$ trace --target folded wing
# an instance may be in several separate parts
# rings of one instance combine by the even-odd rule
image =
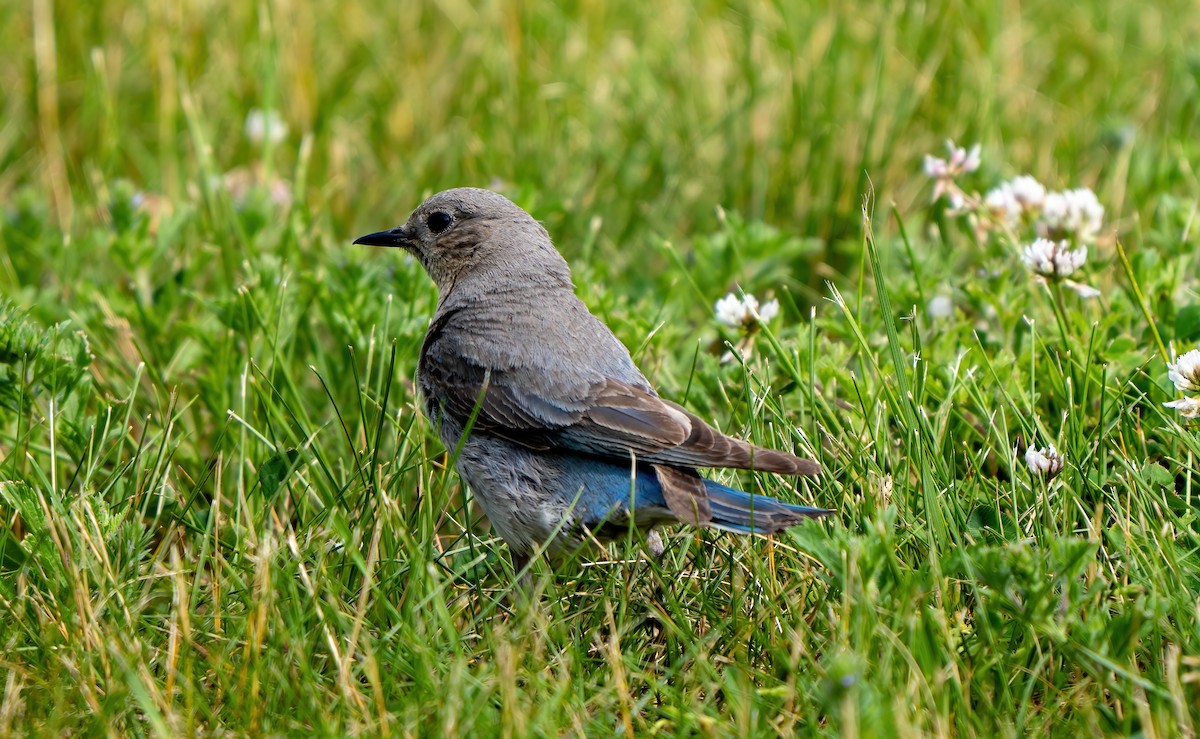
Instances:
[[[650,389],[596,374],[546,390],[544,378],[534,381],[519,370],[487,370],[455,354],[447,360],[431,348],[422,359],[422,380],[425,392],[442,405],[443,410],[465,424],[479,406],[474,428],[539,449],[559,448],[611,458],[628,459],[631,453],[646,462],[684,467],[723,467],[758,470],[791,475],[817,475],[821,470],[819,463],[780,451],[763,448],[725,435],[679,405],[660,398]]]

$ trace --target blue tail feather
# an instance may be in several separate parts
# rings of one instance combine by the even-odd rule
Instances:
[[[711,525],[716,528],[742,534],[761,533],[773,533],[799,523],[806,518],[815,518],[832,514],[831,510],[785,503],[769,496],[754,495],[722,485],[710,480],[704,480],[712,513]]]
[[[667,506],[661,486],[652,468],[639,466],[631,489],[631,469],[627,466],[590,458],[574,458],[564,471],[567,490],[577,497],[572,501],[579,522],[591,528],[627,525],[630,508],[638,525],[651,525],[670,521],[675,518]],[[768,496],[751,494],[705,479],[705,486],[712,512],[711,527],[742,534],[771,534],[797,524],[805,519],[826,516],[833,510],[789,504]]]

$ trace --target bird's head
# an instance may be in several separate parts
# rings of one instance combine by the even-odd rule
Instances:
[[[571,286],[569,268],[555,249],[546,231],[533,217],[507,198],[488,190],[473,188],[456,188],[433,195],[413,211],[404,225],[359,237],[354,244],[404,248],[418,259],[444,295],[454,286],[471,277],[496,286],[524,283]]]

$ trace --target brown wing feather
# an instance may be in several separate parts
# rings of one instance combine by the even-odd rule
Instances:
[[[692,431],[688,438],[670,453],[686,463],[698,466],[749,469],[791,475],[819,475],[822,467],[817,462],[781,451],[757,446],[721,433],[687,410],[669,401],[661,401],[688,417]]]
[[[711,507],[703,479],[693,470],[661,465],[652,465],[662,489],[667,506],[680,522],[701,526],[709,523],[712,519]]]
[[[683,466],[741,468],[793,475],[818,475],[822,469],[817,462],[780,451],[756,446],[721,433],[681,406],[624,383],[607,380],[601,390],[590,399],[590,406],[578,421],[558,433],[565,445],[590,452],[625,457],[631,450],[647,461]]]

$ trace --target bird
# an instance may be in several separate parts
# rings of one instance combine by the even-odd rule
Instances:
[[[628,532],[630,526],[649,532],[652,552],[662,555],[658,526],[677,522],[745,534],[773,534],[808,519],[830,515],[833,510],[791,504],[766,496],[747,493],[703,477],[696,468],[733,468],[789,475],[820,475],[819,462],[729,437],[680,405],[660,396],[635,364],[625,344],[577,297],[570,269],[540,222],[512,201],[490,190],[463,187],[437,192],[417,207],[403,225],[361,236],[353,244],[403,249],[418,261],[438,288],[436,307],[419,353],[416,376],[425,412],[448,450],[459,450],[454,464],[497,534],[507,543],[515,573],[527,573],[531,558],[544,552],[555,563],[592,540],[604,541]]]

